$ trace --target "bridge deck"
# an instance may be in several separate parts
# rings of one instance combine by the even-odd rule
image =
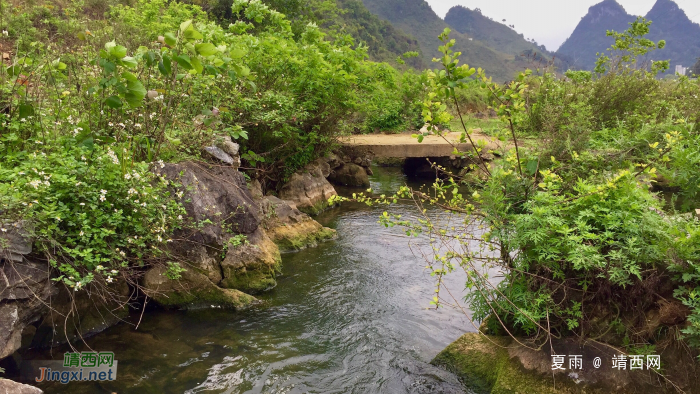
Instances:
[[[421,144],[409,134],[397,134],[387,135],[381,134],[355,135],[341,138],[340,142],[345,147],[365,149],[372,152],[375,157],[400,158],[423,157],[448,157],[454,155],[454,147],[451,143],[455,145],[461,151],[467,151],[472,149],[471,143],[459,143],[461,133],[453,132],[444,133],[445,139],[433,135],[425,137]],[[487,149],[497,149],[496,145],[489,137],[474,131],[471,135],[475,142],[482,140],[487,143]]]

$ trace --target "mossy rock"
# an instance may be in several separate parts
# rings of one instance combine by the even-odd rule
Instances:
[[[456,374],[467,388],[476,393],[509,394],[517,393],[570,394],[600,394],[677,393],[675,385],[688,393],[699,393],[697,383],[695,361],[681,350],[670,347],[660,355],[667,366],[666,376],[672,384],[667,384],[655,371],[641,370],[624,370],[612,368],[612,358],[621,351],[600,342],[582,342],[577,338],[552,338],[540,351],[524,345],[529,340],[522,338],[517,341],[507,336],[495,336],[476,333],[470,333],[464,335],[436,356],[431,363],[444,368]],[[563,370],[552,371],[552,354],[567,355],[581,355],[583,363],[580,369],[569,369],[565,364]],[[599,356],[603,362],[598,369],[593,366],[593,360]]]
[[[267,231],[269,235],[282,252],[289,252],[298,251],[307,248],[316,246],[320,243],[335,238],[337,234],[335,230],[321,226],[319,223],[311,219],[299,223],[279,225]]]
[[[511,340],[507,337],[495,337],[487,336],[476,333],[466,334],[450,345],[435,357],[430,363],[444,368],[456,374],[467,388],[478,394],[532,394],[581,393],[585,392],[564,382],[557,381],[555,390],[551,377],[546,379],[536,373],[524,370],[518,360],[511,359],[507,347],[511,346]]]
[[[255,233],[248,236],[248,243],[229,249],[221,265],[223,276],[220,286],[229,289],[234,289],[253,294],[260,293],[276,287],[276,277],[281,271],[281,257],[279,247],[259,228]]]
[[[202,273],[190,267],[183,273],[181,278],[176,280],[170,279],[165,276],[166,267],[155,267],[144,275],[143,285],[146,293],[159,304],[166,307],[191,308],[210,306],[215,306],[236,309],[242,309],[256,302],[255,297],[234,289],[224,289],[217,286],[213,283]]]

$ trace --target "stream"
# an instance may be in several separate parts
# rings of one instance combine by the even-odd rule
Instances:
[[[465,393],[456,377],[428,363],[435,355],[463,334],[475,329],[460,310],[448,308],[430,309],[430,302],[434,294],[434,284],[420,252],[430,252],[425,238],[408,238],[400,228],[385,228],[377,223],[378,217],[385,208],[346,203],[342,207],[329,210],[315,218],[324,225],[337,229],[338,238],[307,250],[283,255],[283,272],[275,289],[260,296],[262,304],[241,312],[218,309],[179,311],[153,310],[144,314],[137,331],[133,329],[141,314],[137,310],[128,322],[111,328],[87,340],[89,347],[98,351],[114,351],[118,366],[117,380],[109,382],[44,383],[38,386],[48,393],[278,393]],[[409,182],[398,168],[373,167],[372,188],[377,194],[390,193]],[[465,273],[456,273],[445,278],[452,291],[464,289]],[[407,204],[393,207],[391,211],[412,218],[416,208]],[[67,348],[53,349],[53,357],[61,360]],[[341,196],[358,190],[337,188]],[[48,351],[35,358],[46,359],[51,355]]]

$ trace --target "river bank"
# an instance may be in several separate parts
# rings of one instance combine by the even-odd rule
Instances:
[[[263,303],[239,312],[215,308],[182,311],[148,310],[144,315],[138,329],[133,328],[140,318],[137,310],[123,323],[87,340],[87,345],[94,349],[113,349],[119,362],[119,377],[116,382],[97,384],[71,383],[40,386],[47,392],[93,393],[98,392],[138,393],[227,392],[358,392],[460,393],[464,390],[456,377],[429,364],[432,357],[469,328],[468,320],[456,309],[428,310],[433,286],[420,253],[426,246],[425,240],[407,238],[399,229],[387,229],[376,223],[381,210],[360,204],[345,204],[339,208],[330,209],[314,218],[321,224],[337,231],[339,238],[302,251],[282,254],[282,271],[273,290],[256,296]],[[374,168],[370,186],[379,193],[390,193],[407,182],[399,168]],[[44,359],[51,356],[51,351],[27,352],[26,358]],[[449,281],[455,289],[461,288],[464,278],[456,276]],[[337,187],[339,194],[349,195],[358,189]],[[413,214],[412,206],[401,206],[400,210],[408,216]],[[52,354],[60,358],[65,348],[55,348]]]

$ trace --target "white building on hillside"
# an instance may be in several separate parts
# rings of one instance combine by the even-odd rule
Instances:
[[[685,67],[681,65],[676,65],[675,71],[677,75],[685,76],[687,72],[687,67]]]

